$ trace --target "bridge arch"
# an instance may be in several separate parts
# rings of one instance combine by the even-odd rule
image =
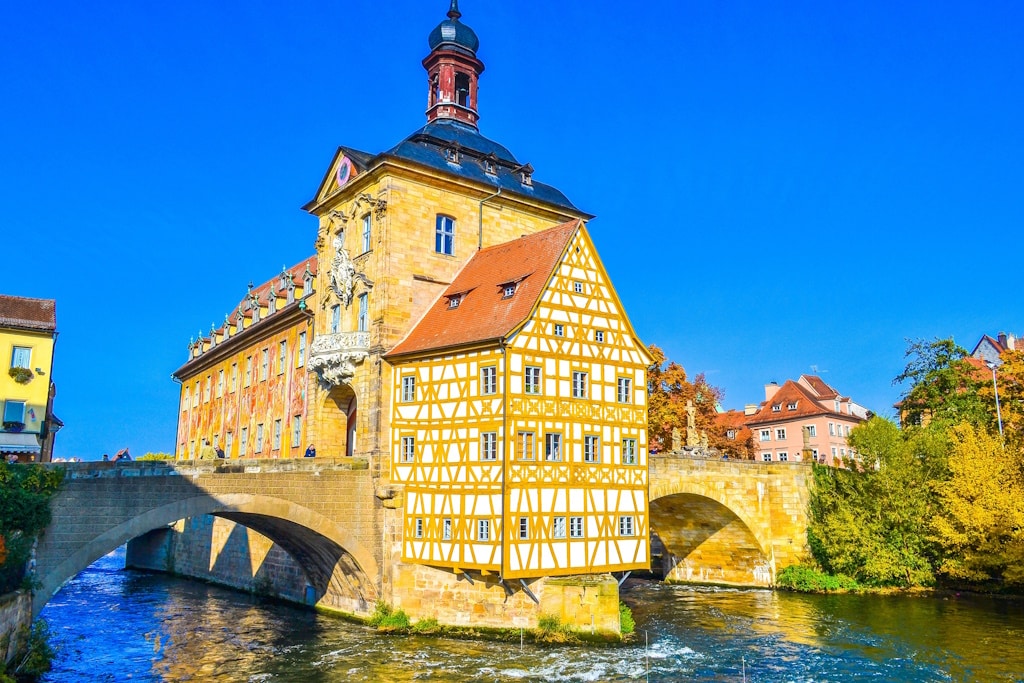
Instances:
[[[325,594],[329,586],[359,595],[360,604],[371,606],[379,596],[378,585],[382,574],[375,558],[350,532],[328,517],[295,502],[267,495],[243,493],[208,493],[181,499],[132,515],[108,528],[63,557],[55,565],[47,566],[42,552],[36,570],[40,584],[34,595],[33,613],[37,615],[63,584],[102,557],[130,540],[183,519],[205,515],[223,517],[261,533],[290,554],[302,568],[319,597]]]
[[[652,535],[657,536],[664,548],[662,567],[667,581],[703,582],[748,585],[769,585],[774,582],[774,562],[770,520],[759,514],[760,500],[751,501],[730,499],[725,488],[713,479],[682,476],[652,483],[649,494]]]

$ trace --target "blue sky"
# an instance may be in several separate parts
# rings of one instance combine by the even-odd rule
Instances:
[[[871,409],[888,415],[900,391],[890,381],[902,369],[905,338],[949,336],[970,347],[982,333],[1024,332],[1019,273],[1024,237],[1024,6],[1017,2],[529,2],[462,0],[463,19],[481,38],[481,129],[597,218],[589,228],[641,338],[724,389],[728,408],[763,399],[763,383],[817,370],[826,381]],[[263,282],[312,253],[316,221],[298,208],[311,197],[339,143],[376,153],[390,147],[424,123],[426,35],[445,16],[447,0],[314,2],[40,2],[9,3],[0,26],[0,220],[4,241],[0,292],[58,299],[57,414],[68,424],[58,437],[56,456],[93,458],[127,445],[136,453],[173,449],[178,391],[169,374],[185,360],[188,337],[218,321],[241,299],[248,281]]]

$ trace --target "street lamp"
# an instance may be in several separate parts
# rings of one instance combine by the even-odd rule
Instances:
[[[1001,414],[996,377],[996,372],[1001,363],[993,361],[985,361],[985,364],[992,370],[994,391],[995,395],[995,400],[997,411],[998,426],[1001,439],[1003,439],[1003,428],[1001,418]]]

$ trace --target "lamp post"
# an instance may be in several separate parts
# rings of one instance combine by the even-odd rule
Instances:
[[[1001,439],[1003,439],[1003,428],[1001,418],[1001,413],[996,376],[996,372],[1001,363],[990,361],[986,361],[986,365],[992,370],[994,391],[995,395],[995,400],[997,411],[998,426]]]

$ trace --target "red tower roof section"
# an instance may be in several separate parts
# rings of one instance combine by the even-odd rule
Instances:
[[[404,340],[394,347],[385,357],[391,357],[460,346],[487,341],[496,341],[506,336],[527,319],[545,288],[567,245],[583,223],[579,220],[573,220],[541,232],[481,250],[472,258]],[[514,293],[508,297],[504,291],[509,287],[514,287]]]

